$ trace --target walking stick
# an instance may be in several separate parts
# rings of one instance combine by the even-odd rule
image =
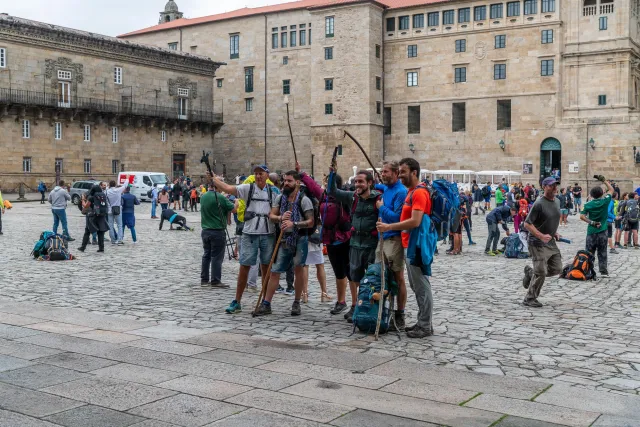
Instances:
[[[356,144],[363,154],[373,170],[376,176],[377,175],[380,179],[380,175],[378,171],[363,148],[360,144],[348,131],[344,130],[344,135],[349,136],[350,139]]]
[[[293,149],[294,158],[296,163],[298,163],[296,150],[293,137],[291,125],[290,120],[289,109],[289,105],[288,100],[284,103],[286,104],[287,116],[287,121]]]
[[[378,340],[379,331],[382,318],[384,302],[385,282],[385,258],[383,245],[384,245],[383,233],[379,233],[379,237],[381,258],[381,286],[379,304],[378,315],[375,332],[375,340]],[[378,220],[381,221],[380,217]]]
[[[254,310],[252,313],[252,317],[255,317],[255,313],[256,313],[259,307],[263,297],[265,296],[267,287],[268,287],[271,270],[276,257],[278,253],[279,247],[284,234],[284,230],[281,230],[277,241],[269,264],[266,272],[263,272],[262,283],[261,291]]]

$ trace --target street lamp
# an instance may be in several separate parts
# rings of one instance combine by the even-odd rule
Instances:
[[[506,146],[505,142],[503,141],[505,140],[500,140],[498,144],[501,150],[504,151]]]
[[[594,151],[595,149],[595,142],[593,138],[592,137],[589,141],[589,145]]]

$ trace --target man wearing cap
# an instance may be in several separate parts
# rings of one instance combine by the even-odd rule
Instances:
[[[550,277],[561,274],[563,268],[560,252],[555,241],[561,237],[557,232],[561,218],[560,201],[555,197],[558,182],[552,177],[547,177],[542,181],[543,197],[539,197],[533,205],[525,221],[524,227],[529,233],[528,244],[529,252],[532,256],[533,268],[526,265],[524,272],[523,287],[528,290],[523,302],[524,306],[535,307],[543,307],[538,300],[542,286],[546,277]]]
[[[271,207],[276,201],[277,193],[267,182],[269,171],[266,165],[254,166],[255,183],[251,184],[233,185],[226,184],[223,180],[214,175],[213,182],[219,190],[245,201],[246,205],[244,215],[244,225],[241,238],[240,267],[237,282],[236,297],[225,311],[229,314],[242,312],[241,299],[247,283],[248,276],[251,266],[257,264],[259,255],[259,261],[262,266],[263,278],[266,273],[273,252],[275,241],[275,224],[268,219],[271,211]]]

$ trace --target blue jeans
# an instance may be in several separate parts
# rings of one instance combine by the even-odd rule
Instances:
[[[63,231],[63,236],[70,237],[68,230],[66,211],[65,209],[52,209],[53,219],[53,232],[57,234],[58,227],[60,223]]]
[[[210,277],[212,283],[217,283],[221,282],[221,269],[224,258],[226,245],[226,237],[225,230],[203,229],[201,234],[204,252],[202,257],[201,274],[201,282],[208,282]],[[208,275],[210,270],[211,276]]]
[[[155,199],[153,199],[151,203],[151,217],[155,217],[156,215],[157,200]]]
[[[110,212],[107,219],[109,228],[109,234],[112,244],[119,242],[117,241],[122,241],[123,237],[123,230],[122,215],[114,215]],[[117,226],[117,229],[114,228]],[[117,233],[117,236],[114,234]]]

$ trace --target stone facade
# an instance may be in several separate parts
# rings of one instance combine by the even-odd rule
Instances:
[[[205,174],[200,161],[203,150],[212,151],[212,136],[222,123],[221,115],[213,115],[214,104],[212,87],[215,72],[221,64],[204,57],[141,45],[73,30],[68,30],[0,14],[0,49],[4,49],[6,62],[0,72],[0,147],[4,161],[0,173],[3,189],[11,192],[22,182],[32,189],[40,179],[51,185],[56,181],[56,164],[62,164],[60,177],[68,182],[74,179],[110,179],[121,170],[145,170],[163,172],[170,176],[177,169],[196,176]],[[179,113],[179,102],[186,106],[186,111]],[[174,156],[185,164],[173,165]],[[90,159],[90,168],[84,164]]]
[[[400,8],[390,4],[363,2],[300,8],[300,2],[292,3],[289,10],[262,11],[240,10],[232,18],[222,15],[199,20],[192,25],[186,19],[181,27],[184,51],[197,44],[197,51],[228,62],[230,33],[240,35],[240,57],[224,69],[223,88],[215,88],[217,98],[222,98],[226,116],[243,123],[242,127],[224,126],[215,139],[215,152],[224,155],[232,174],[246,172],[250,164],[266,160],[277,168],[289,168],[291,160],[282,95],[282,79],[290,79],[294,137],[298,152],[306,167],[313,153],[315,170],[324,170],[333,146],[342,143],[341,173],[351,175],[350,165],[368,166],[354,144],[339,137],[342,129],[347,129],[362,142],[377,163],[380,159],[415,156],[426,169],[530,170],[521,180],[537,182],[553,168],[559,168],[564,182],[589,183],[596,172],[617,180],[625,190],[640,184],[638,164],[634,162],[633,147],[639,143],[640,25],[638,0],[564,0],[513,2],[462,1],[433,3]],[[272,32],[281,33],[283,27],[302,23],[313,24],[312,45],[272,48]],[[178,29],[157,27],[123,37],[161,46],[177,40]],[[244,66],[255,66],[254,113],[244,112],[243,87]],[[453,103],[465,103],[464,130],[453,130]],[[409,133],[409,107],[420,107],[418,133]],[[333,37],[325,35],[325,18],[334,16]],[[505,123],[506,114],[501,114],[498,125],[498,100],[504,109],[510,104],[510,124]],[[464,68],[466,81],[455,83],[456,68]],[[459,22],[460,9],[469,8],[469,22]],[[407,74],[417,72],[417,86],[408,86]],[[333,47],[333,60],[325,60],[324,47]],[[333,78],[334,91],[325,91],[325,78]],[[333,103],[333,115],[324,115],[324,104]],[[456,52],[456,40],[464,40],[466,50]],[[452,24],[444,21],[444,11],[453,11]],[[505,79],[493,78],[496,71],[504,66]],[[484,16],[475,17],[476,8],[486,7]],[[400,18],[407,16],[408,27],[400,29]],[[492,13],[491,4],[502,4],[501,11]],[[376,113],[376,102],[382,102],[382,116]],[[415,46],[416,56],[408,56],[409,46]],[[376,90],[375,79],[379,76],[382,90]],[[437,13],[437,22],[429,20],[429,13]],[[504,35],[504,49],[495,37]],[[376,44],[381,46],[380,58],[376,58]],[[249,156],[232,156],[241,151]],[[387,127],[382,135],[385,114]],[[386,24],[392,18],[393,30]],[[288,55],[288,66],[281,62]],[[542,75],[543,60],[547,75]],[[238,142],[247,150],[238,150]]]

